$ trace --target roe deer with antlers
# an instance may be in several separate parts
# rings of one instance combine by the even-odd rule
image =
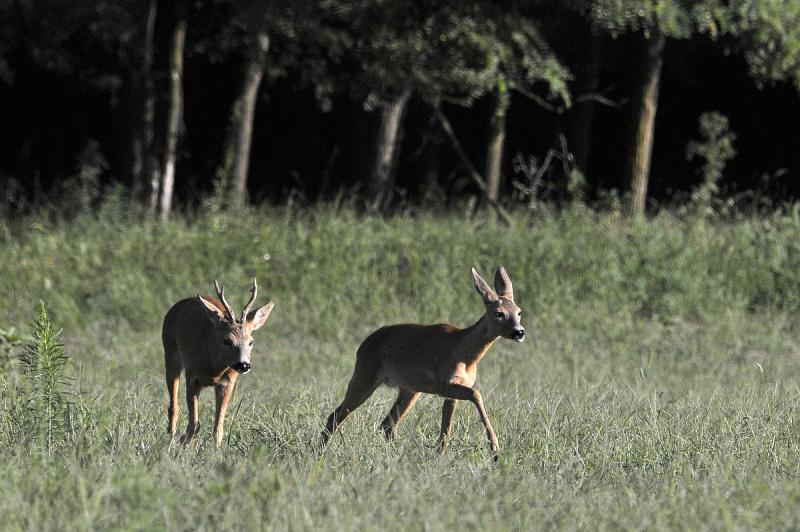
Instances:
[[[215,280],[214,285],[218,298],[206,297],[187,298],[176,303],[167,313],[164,319],[162,337],[165,355],[166,381],[169,394],[168,421],[168,433],[174,437],[178,418],[178,391],[181,371],[185,373],[189,421],[181,442],[188,444],[199,431],[198,399],[201,388],[214,385],[216,396],[216,410],[214,434],[217,448],[222,443],[225,413],[238,376],[251,370],[252,333],[264,324],[273,308],[274,304],[270,302],[254,311],[250,310],[257,296],[257,284],[254,278],[250,298],[238,320],[224,295],[224,291]]]
[[[477,375],[477,364],[500,336],[520,342],[525,339],[525,332],[520,323],[521,311],[514,301],[512,283],[505,269],[501,266],[496,270],[494,291],[473,267],[472,274],[475,287],[484,300],[485,314],[473,325],[463,329],[447,324],[428,325],[404,324],[383,327],[371,334],[358,348],[356,364],[343,401],[328,418],[320,443],[323,449],[342,422],[373,393],[380,384],[399,388],[398,398],[381,424],[387,440],[394,437],[397,425],[415,403],[421,393],[429,393],[444,397],[439,444],[441,454],[446,449],[458,400],[467,400],[475,404],[486,431],[493,459],[497,460],[499,450],[497,438],[485,410],[481,395],[474,387]]]

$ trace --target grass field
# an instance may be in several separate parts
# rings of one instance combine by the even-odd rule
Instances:
[[[513,230],[489,219],[468,219],[456,212],[367,219],[348,209],[266,209],[239,220],[211,213],[161,226],[147,223],[110,201],[94,213],[63,222],[48,214],[5,222],[0,229],[0,328],[29,332],[43,300],[70,358],[69,383],[59,384],[71,413],[67,421],[39,409],[41,396],[16,360],[0,374],[0,520],[4,529],[267,529],[410,530],[571,528],[596,529],[782,529],[800,527],[800,347],[797,315],[800,308],[800,215],[796,210],[764,217],[709,221],[663,214],[646,221],[576,207],[560,213],[517,214]],[[400,425],[397,441],[386,443],[377,427],[394,399],[393,390],[381,389],[345,423],[322,457],[311,445],[344,392],[359,342],[374,328],[393,322],[450,322],[466,327],[483,311],[468,271],[474,264],[487,278],[499,263],[509,269],[529,337],[523,345],[500,340],[480,365],[478,384],[501,444],[500,464],[492,465],[478,416],[471,404],[459,406],[451,447],[443,460],[434,452],[442,400],[424,397]],[[277,302],[270,320],[256,335],[252,372],[241,378],[229,413],[225,446],[215,451],[211,436],[213,393],[201,394],[201,434],[196,449],[171,445],[166,434],[166,394],[160,338],[161,318],[175,300],[211,290],[211,278],[222,280],[233,306],[240,309],[253,275],[258,276],[261,298]],[[182,388],[181,431],[186,418]]]

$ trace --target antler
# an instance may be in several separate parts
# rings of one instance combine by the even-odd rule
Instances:
[[[242,312],[241,322],[245,322],[246,320],[247,314],[250,310],[257,297],[257,283],[255,277],[253,280],[253,286],[251,290],[251,296],[244,309]]]
[[[228,316],[233,322],[235,319],[232,309],[230,305],[226,300],[224,294],[224,286],[220,287],[216,279],[213,281],[216,292],[225,309]]]

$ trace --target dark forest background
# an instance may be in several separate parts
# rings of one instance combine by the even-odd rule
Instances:
[[[384,211],[407,205],[437,206],[477,196],[479,205],[503,206],[581,200],[600,203],[616,197],[636,212],[706,194],[751,204],[793,201],[800,193],[800,1],[574,1],[464,2],[367,0],[304,2],[209,0],[114,0],[90,2],[0,0],[0,192],[7,210],[20,211],[67,197],[98,198],[113,186],[165,217],[175,205],[193,205],[212,197],[229,209],[260,202],[318,202],[351,195],[369,210]]]

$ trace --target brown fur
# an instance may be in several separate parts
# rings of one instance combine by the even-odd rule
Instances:
[[[169,395],[168,418],[168,431],[171,436],[175,435],[179,410],[178,403],[178,391],[181,371],[185,373],[189,419],[186,431],[180,440],[184,443],[189,443],[199,430],[198,399],[202,387],[214,386],[216,398],[215,429],[215,441],[217,446],[221,446],[226,410],[240,373],[233,366],[239,367],[243,372],[249,370],[252,345],[251,334],[265,322],[274,305],[270,302],[255,311],[246,314],[244,321],[238,320],[228,311],[224,296],[224,289],[218,289],[219,299],[208,297],[189,298],[177,302],[165,315],[162,331],[162,339],[165,355],[166,382]],[[246,308],[247,311],[255,300],[257,289],[254,279],[251,299]]]
[[[333,434],[350,413],[358,407],[382,384],[399,388],[398,398],[381,424],[388,440],[394,437],[397,425],[415,403],[421,393],[430,393],[446,398],[443,407],[440,434],[440,452],[445,452],[452,425],[452,419],[458,400],[467,400],[475,404],[486,431],[490,449],[496,460],[499,450],[497,439],[485,410],[481,395],[474,387],[477,377],[477,365],[498,338],[503,337],[521,340],[525,335],[520,323],[520,310],[513,301],[513,290],[505,268],[499,267],[495,276],[495,293],[473,268],[473,278],[476,288],[483,298],[486,312],[474,325],[463,329],[447,324],[428,325],[406,324],[387,326],[379,329],[366,338],[358,349],[355,367],[343,401],[329,417],[321,436],[321,447],[325,447]]]

